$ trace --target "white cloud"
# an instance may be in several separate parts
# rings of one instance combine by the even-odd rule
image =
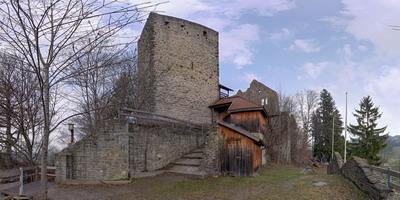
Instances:
[[[400,86],[399,82],[400,78],[400,68],[394,67],[389,67],[385,66],[383,67],[382,68],[382,74],[371,80],[368,80],[366,85],[365,90],[371,93],[371,94],[375,94],[380,96],[390,102],[394,102],[398,103],[400,99],[399,94],[400,96]]]
[[[157,0],[152,1],[151,4],[146,4],[149,1],[143,0],[129,0],[132,4],[136,4],[145,3],[146,6],[147,5],[159,4],[156,8],[155,10],[154,7],[149,7],[148,11],[152,11],[154,10],[160,13],[160,14],[164,14],[173,16],[186,19],[190,18],[192,14],[199,12],[204,12],[215,9],[210,3],[207,3],[201,0],[175,0],[171,1]]]
[[[252,64],[252,60],[254,51],[250,46],[259,39],[260,35],[260,30],[258,25],[250,24],[243,24],[235,28],[230,30],[226,32],[220,32],[220,54],[221,60],[226,61],[230,61],[234,63],[239,69],[246,65]]]
[[[223,3],[221,7],[222,9],[227,15],[234,16],[242,15],[242,14],[250,12],[254,12],[259,15],[264,16],[272,16],[276,13],[280,11],[283,11],[288,10],[294,8],[296,5],[294,1],[284,0],[237,0],[233,2],[231,1],[224,1],[228,3]]]
[[[260,81],[262,78],[256,74],[252,73],[245,72],[244,75],[240,76],[239,78],[249,84],[255,79],[256,80]]]
[[[278,41],[283,40],[288,38],[292,33],[288,28],[282,28],[280,31],[274,32],[268,34],[268,39],[274,41]]]
[[[306,78],[310,78],[314,79],[318,78],[318,77],[324,69],[328,67],[331,63],[327,62],[322,62],[316,63],[308,62],[301,68],[305,73],[307,75],[303,76],[300,76],[297,78],[301,79]]]
[[[363,51],[367,51],[369,49],[367,47],[362,45],[358,45],[357,47],[358,51],[363,52]]]
[[[355,37],[360,40],[366,40],[372,42],[376,48],[376,51],[381,54],[395,54],[391,56],[396,56],[400,55],[400,41],[399,32],[392,29],[392,25],[399,25],[400,13],[400,3],[395,0],[378,1],[374,0],[341,0],[344,5],[344,10],[342,13],[347,16],[351,17],[347,26],[346,31]]]
[[[317,42],[314,40],[310,39],[302,40],[298,39],[293,42],[295,43],[291,45],[288,49],[288,50],[293,51],[301,51],[307,53],[311,53],[320,51],[320,47],[317,46]]]
[[[318,20],[323,22],[327,22],[331,23],[334,26],[341,26],[346,25],[347,22],[346,21],[344,18],[342,18],[335,16],[326,16],[321,18]]]
[[[254,51],[251,47],[256,41],[260,39],[260,26],[253,24],[238,24],[238,19],[245,14],[254,14],[262,16],[273,16],[275,13],[291,9],[296,6],[294,1],[290,0],[224,0],[216,1],[194,0],[173,0],[169,2],[159,5],[156,10],[163,14],[169,15],[193,21],[202,24],[220,32],[220,56],[222,61],[232,62],[239,69],[245,66],[253,63]],[[162,0],[157,0],[152,3],[165,2]],[[137,1],[132,3],[138,3]]]
[[[353,56],[353,52],[351,48],[351,45],[349,44],[345,44],[343,47],[337,50],[337,53],[341,56],[346,60],[348,60]]]

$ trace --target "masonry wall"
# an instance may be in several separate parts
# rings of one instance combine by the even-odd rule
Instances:
[[[194,123],[207,124],[211,123],[211,113],[207,106],[219,98],[218,36],[218,32],[204,26],[184,20],[172,17],[151,13],[147,21],[138,44],[139,61],[138,66],[139,96],[142,103],[141,109],[152,111],[156,113],[190,121]]]
[[[209,126],[205,135],[205,148],[203,154],[204,154],[204,158],[202,163],[201,164],[201,168],[209,174],[212,175],[221,173],[221,156],[223,148],[224,143],[222,135],[218,132],[218,126],[217,124],[213,124]]]
[[[127,179],[131,177],[134,172],[153,171],[162,168],[192,150],[204,145],[204,133],[207,131],[200,128],[194,128],[188,125],[183,125],[166,122],[158,122],[147,120],[143,120],[139,123],[129,123],[123,120],[116,120],[105,129],[96,135],[88,136],[74,144],[68,147],[56,155],[57,178],[56,183],[67,183],[67,156],[73,156],[73,179],[82,181]]]
[[[334,156],[329,165],[327,169],[327,173],[330,174],[341,174],[341,169],[343,165],[343,160],[341,156],[337,151],[336,153],[335,151]]]
[[[68,147],[56,155],[57,178],[56,182],[62,183],[66,181],[67,165],[67,155],[73,157],[73,179],[80,180],[102,180],[123,179],[128,178],[129,168],[129,150],[128,127],[125,121],[114,121],[96,135],[86,137],[83,139]]]
[[[363,191],[368,195],[370,199],[379,200],[386,199],[395,195],[393,190],[387,186],[379,176],[372,170],[371,170],[369,165],[366,160],[358,157],[353,157],[345,163],[341,169],[343,175],[352,181]]]
[[[279,102],[278,95],[275,91],[261,83],[256,80],[253,80],[250,85],[250,86],[247,90],[243,92],[239,90],[236,95],[247,99],[257,103],[261,105],[262,103],[262,99],[264,99],[264,107],[270,114],[274,115],[279,113]],[[267,103],[266,101],[265,99],[267,99]]]
[[[174,124],[157,122],[147,122],[149,123],[137,124],[129,124],[130,152],[130,164],[132,173],[144,171],[153,171],[162,168],[166,166],[186,153],[199,147],[204,145],[204,131],[200,128],[192,128],[189,126],[178,125]]]

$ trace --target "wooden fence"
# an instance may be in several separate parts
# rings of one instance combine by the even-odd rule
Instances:
[[[23,177],[25,183],[25,181],[28,182],[39,181],[40,179],[41,174],[41,170],[40,166],[34,166],[30,167],[24,167],[23,170]],[[20,171],[17,171],[13,174],[9,175],[5,177],[0,177],[0,184],[3,184],[15,182],[19,181],[20,179],[21,174]],[[47,174],[49,181],[54,181],[55,176],[56,167],[48,166],[47,169]]]
[[[379,172],[386,175],[387,177],[387,183],[389,187],[398,190],[400,190],[400,185],[393,182],[393,177],[400,178],[400,172],[391,170],[391,167],[387,168],[383,168],[374,166],[371,166],[371,169],[375,171]]]

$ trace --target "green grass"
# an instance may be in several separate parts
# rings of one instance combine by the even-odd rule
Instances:
[[[262,168],[259,172],[258,176],[250,177],[224,177],[210,178],[202,180],[179,181],[166,183],[161,183],[156,187],[152,188],[151,193],[144,195],[147,199],[311,199],[368,199],[354,184],[340,175],[328,175],[321,171],[316,173],[304,174],[301,169],[292,168],[284,169],[276,169]],[[312,183],[321,182],[328,182],[328,185],[320,187],[313,186]]]

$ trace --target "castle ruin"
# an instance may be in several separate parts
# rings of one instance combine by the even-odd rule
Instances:
[[[192,22],[151,12],[138,42],[138,72],[137,83],[139,91],[138,102],[138,110],[130,109],[137,114],[130,113],[129,120],[122,117],[104,125],[99,133],[87,136],[78,142],[72,144],[56,155],[56,182],[61,183],[66,183],[70,181],[105,180],[126,179],[134,177],[136,173],[164,169],[168,166],[175,165],[168,171],[175,173],[197,174],[202,176],[222,172],[222,162],[226,173],[240,175],[252,175],[260,166],[264,159],[262,135],[245,130],[241,124],[232,124],[228,122],[219,121],[213,121],[213,116],[231,114],[232,110],[226,109],[226,103],[216,103],[220,97],[220,87],[227,88],[219,84],[218,45],[218,32],[204,26]],[[245,100],[245,104],[239,104],[242,109],[236,110],[234,116],[244,116],[242,121],[267,128],[266,123],[269,117],[263,106],[255,104]],[[243,160],[248,164],[246,170],[239,169]],[[271,98],[271,103],[275,101],[275,97],[265,97],[261,98]],[[235,98],[229,104],[236,105]],[[249,98],[260,98],[250,94]],[[243,153],[242,157],[236,153]],[[254,116],[247,120],[248,116]]]

